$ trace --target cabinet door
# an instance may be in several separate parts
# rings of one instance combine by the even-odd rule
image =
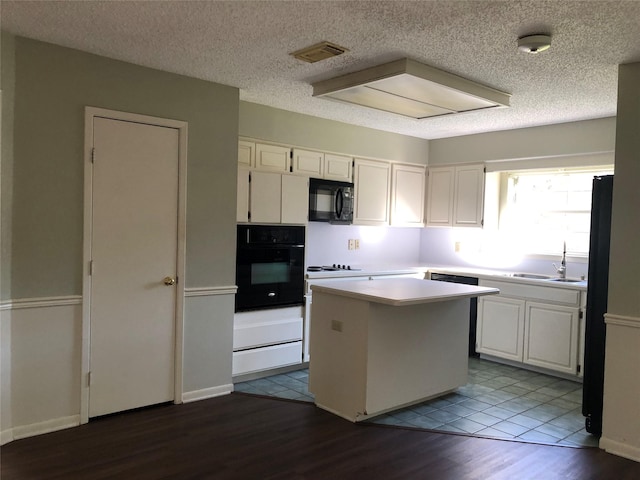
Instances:
[[[437,167],[428,169],[428,181],[426,207],[426,222],[427,226],[451,226],[453,222],[454,179],[454,167]]]
[[[525,304],[523,300],[499,296],[484,297],[478,298],[477,350],[481,353],[521,362],[523,358],[523,345]]]
[[[292,175],[282,175],[282,192],[281,201],[282,205],[281,212],[281,222],[291,224],[307,224],[308,220],[309,200],[309,181],[307,177]]]
[[[455,168],[455,193],[453,215],[453,226],[460,227],[481,227],[483,222],[484,180],[484,165],[479,164],[477,165],[461,166]]]
[[[409,165],[393,164],[392,169],[391,206],[391,226],[411,226],[422,227],[423,225],[425,182],[425,167]]]
[[[237,187],[237,222],[244,223],[249,222],[249,211],[250,207],[249,204],[250,180],[249,182],[250,170],[243,168],[238,168]]]
[[[353,158],[345,156],[330,154],[324,154],[324,169],[323,178],[331,180],[350,182],[352,182],[353,175],[352,177]]]
[[[355,187],[355,202],[353,223],[361,225],[388,225],[389,219],[390,177],[390,163],[385,162],[360,159],[355,159],[354,181]]]
[[[255,167],[260,170],[281,172],[289,172],[290,160],[290,156],[291,148],[273,145],[256,144],[256,163]]]
[[[246,167],[251,168],[255,166],[255,143],[247,141],[239,140],[238,145],[238,164]]]
[[[324,159],[325,155],[323,153],[298,149],[293,149],[292,172],[305,175],[316,178],[322,178],[324,170]]]
[[[282,175],[275,173],[254,171],[251,173],[250,194],[250,221],[254,223],[281,223],[281,183]]]
[[[579,309],[534,302],[526,302],[525,334],[524,351],[524,363],[546,368],[574,375],[577,374],[579,320]]]

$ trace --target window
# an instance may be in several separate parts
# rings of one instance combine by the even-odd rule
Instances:
[[[567,255],[588,256],[592,181],[595,175],[613,174],[612,166],[593,169],[567,169],[551,171],[547,170],[541,171],[531,170],[502,173],[500,193],[501,197],[501,205],[499,221],[499,231],[518,244],[522,252],[534,254],[557,254],[562,251],[562,245],[566,242]]]

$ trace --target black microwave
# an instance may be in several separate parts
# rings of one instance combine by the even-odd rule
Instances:
[[[309,221],[328,222],[334,224],[351,224],[353,217],[354,200],[352,183],[310,178],[309,191]]]

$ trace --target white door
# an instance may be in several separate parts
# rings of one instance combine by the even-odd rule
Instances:
[[[176,288],[174,284],[177,270],[178,232],[179,129],[104,118],[95,117],[93,123],[93,139],[94,157],[92,185],[91,257],[92,263],[90,305],[90,356],[89,417],[170,401],[174,399],[176,304]]]

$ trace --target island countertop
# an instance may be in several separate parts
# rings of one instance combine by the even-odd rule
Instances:
[[[412,278],[391,278],[393,279],[343,281],[338,283],[320,282],[311,286],[312,292],[322,292],[340,296],[348,297],[386,305],[397,306],[413,305],[490,295],[500,293],[497,288],[482,287]]]

